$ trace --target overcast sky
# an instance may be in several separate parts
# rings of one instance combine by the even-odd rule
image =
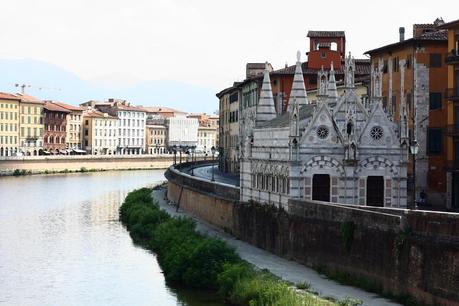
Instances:
[[[346,49],[358,57],[363,57],[363,51],[397,41],[399,26],[405,26],[407,39],[412,36],[412,23],[431,23],[437,17],[443,17],[446,22],[459,18],[459,1],[452,0],[380,1],[344,1],[338,0],[316,1],[260,1],[238,0],[226,1],[210,0],[100,0],[0,0],[0,58],[26,58],[43,60],[65,68],[88,80],[113,80],[131,82],[138,80],[172,80],[195,84],[219,90],[231,85],[233,81],[243,79],[246,62],[271,62],[275,69],[283,67],[285,63],[294,64],[297,50],[301,50],[303,57],[308,48],[308,40],[306,36],[308,30],[345,30],[347,43]]]

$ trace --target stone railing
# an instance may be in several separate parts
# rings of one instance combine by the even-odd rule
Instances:
[[[202,160],[203,161],[189,162],[179,164],[169,167],[165,173],[167,180],[179,185],[196,191],[202,193],[208,194],[214,197],[232,201],[239,201],[240,197],[240,189],[235,186],[215,181],[211,181],[201,177],[193,176],[180,170],[193,166],[213,165],[212,161],[208,161]]]

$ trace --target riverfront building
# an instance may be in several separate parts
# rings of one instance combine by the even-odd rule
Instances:
[[[0,157],[7,156],[12,156],[17,154],[19,149],[19,113],[20,109],[19,106],[20,98],[14,95],[0,92]]]
[[[73,150],[74,152],[81,153],[82,145],[83,121],[83,108],[56,101],[52,101],[50,102],[69,111],[66,119],[67,123],[66,130],[67,132],[65,142],[66,140],[66,148],[69,150]]]
[[[167,133],[168,129],[165,125],[157,124],[146,124],[146,145],[145,152],[148,154],[163,154],[167,153]]]
[[[145,147],[146,110],[141,107],[134,106],[125,100],[111,98],[104,102],[91,101],[81,104],[81,106],[90,106],[104,113],[106,113],[113,117],[119,118],[118,131],[117,135],[118,135],[116,154],[140,154],[144,153]]]
[[[289,99],[287,112],[281,115],[277,113],[268,68],[264,73],[262,86],[253,120],[241,123],[241,130],[245,131],[241,140],[241,172],[240,181],[242,201],[255,201],[261,203],[271,203],[285,208],[290,198],[324,201],[337,203],[387,207],[407,207],[406,183],[407,141],[408,136],[406,122],[399,127],[391,121],[382,104],[381,89],[381,74],[376,72],[373,95],[369,104],[365,106],[355,90],[356,61],[350,57],[346,58],[343,67],[345,92],[340,97],[337,90],[335,74],[332,63],[329,73],[324,69],[319,71],[317,75],[319,91],[317,105],[310,104],[307,95],[299,51]]]
[[[48,154],[68,154],[66,147],[67,125],[67,117],[70,113],[70,111],[60,106],[49,101],[45,101],[44,106],[44,149],[43,153]]]
[[[19,151],[26,156],[34,156],[39,155],[40,151],[43,150],[44,123],[43,116],[44,113],[43,108],[44,102],[26,94],[16,94],[20,99],[20,130]]]
[[[198,143],[197,134],[198,136],[198,128],[199,124],[198,119],[194,118],[178,117],[172,117],[167,119],[168,131],[168,137],[167,144],[169,148],[180,148],[184,150],[185,147],[196,147]]]
[[[447,113],[446,142],[447,171],[446,176],[446,205],[448,209],[459,210],[459,20],[456,20],[439,26],[439,28],[447,30],[448,44],[445,62],[448,70],[447,85],[447,89],[445,93]]]
[[[91,108],[84,112],[83,119],[84,122],[83,127],[83,132],[84,148],[87,153],[95,155],[115,155],[118,147],[118,125],[119,121],[118,118]]]
[[[427,195],[426,203],[441,209],[446,209],[447,176],[445,171],[447,164],[445,123],[447,122],[447,110],[445,96],[447,85],[448,66],[444,63],[444,57],[448,50],[447,31],[439,28],[444,23],[442,19],[437,19],[433,24],[413,24],[413,38],[405,39],[405,28],[400,28],[400,38],[397,42],[365,52],[371,56],[371,66],[374,71],[378,70],[382,72],[382,83],[381,92],[383,109],[391,116],[392,120],[400,126],[402,120],[407,120],[409,129],[409,144],[418,148],[417,154],[410,154],[408,172],[410,180],[408,185],[410,200],[419,199],[423,190]]]

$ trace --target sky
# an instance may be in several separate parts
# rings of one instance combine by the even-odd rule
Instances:
[[[412,37],[412,23],[430,23],[440,16],[447,22],[459,18],[459,1],[450,0],[382,1],[344,1],[338,0],[316,1],[269,1],[232,0],[228,1],[206,0],[1,0],[0,37],[0,59],[33,59],[45,61],[66,69],[86,80],[126,85],[152,80],[171,80],[211,88],[217,92],[244,78],[246,62],[271,62],[276,69],[295,63],[297,49],[304,55],[308,50],[308,40],[306,36],[308,30],[342,30],[346,31],[347,49],[357,58],[362,58],[364,51],[398,41],[398,28],[403,25],[406,29],[406,38]],[[41,84],[50,87],[54,84]]]

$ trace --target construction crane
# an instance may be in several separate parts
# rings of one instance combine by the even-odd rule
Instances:
[[[46,87],[42,86],[33,86],[29,84],[21,84],[17,83],[13,86],[20,88],[21,88],[21,93],[24,94],[25,94],[25,89],[28,88],[37,88],[39,90],[56,90],[61,91],[61,88]]]

